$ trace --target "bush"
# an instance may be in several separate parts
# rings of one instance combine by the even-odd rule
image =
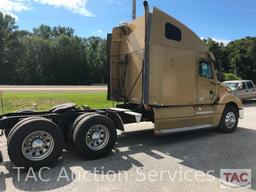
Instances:
[[[224,79],[225,81],[236,80],[241,80],[241,78],[236,75],[232,73],[224,73]]]

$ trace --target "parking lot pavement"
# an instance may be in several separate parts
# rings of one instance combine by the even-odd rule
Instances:
[[[0,191],[46,191],[50,190],[59,191],[92,191],[96,192],[151,191],[155,192],[160,191],[238,191],[256,191],[256,152],[255,148],[256,144],[256,102],[250,102],[245,104],[245,119],[240,121],[238,130],[232,134],[221,134],[215,130],[201,131],[190,133],[185,133],[159,137],[153,136],[151,130],[135,132],[130,132],[124,135],[120,135],[114,152],[106,158],[94,161],[89,161],[81,159],[72,149],[68,148],[59,162],[51,169],[47,171],[46,168],[39,173],[31,172],[19,174],[12,163],[8,160],[6,149],[5,139],[1,138],[0,147],[4,154],[4,162],[0,167]],[[224,189],[220,188],[220,169],[251,169],[252,173],[252,189],[240,190],[242,189]],[[132,125],[133,129],[149,128],[152,124]],[[200,177],[196,176],[200,173]]]

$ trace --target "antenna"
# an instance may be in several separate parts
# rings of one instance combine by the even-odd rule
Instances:
[[[132,0],[132,20],[135,20],[136,18],[136,0]]]

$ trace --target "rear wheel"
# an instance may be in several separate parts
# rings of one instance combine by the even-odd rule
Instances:
[[[235,131],[237,127],[239,118],[239,116],[237,108],[233,106],[227,106],[224,111],[223,113],[219,127],[220,131],[226,133],[230,133]]]
[[[76,149],[79,153],[79,154],[88,159],[96,159],[107,156],[112,150],[115,144],[117,139],[117,135],[116,128],[112,120],[105,116],[96,114],[95,114],[84,117],[78,124],[77,124],[74,130],[73,137],[73,142]]]
[[[49,166],[56,162],[60,156],[62,152],[64,143],[64,139],[62,131],[56,124],[49,120],[42,118],[36,119],[30,119],[22,123],[18,123],[12,130],[8,137],[8,153],[10,158],[12,162],[18,166],[27,168],[32,167],[37,169],[44,166]]]
[[[42,117],[33,116],[35,117],[31,117],[25,118],[21,120],[11,129],[5,130],[5,135],[7,139],[10,133],[11,135],[12,130],[16,129],[14,128],[20,125],[20,124],[24,124],[23,123],[32,119],[42,119]]]
[[[28,114],[36,112],[35,111],[28,109],[23,109],[15,111],[15,113],[21,113]],[[11,130],[12,129],[7,129],[9,130],[5,130],[5,134],[6,138],[7,138]],[[31,117],[34,118],[36,117]],[[26,119],[28,119],[27,117]]]
[[[71,144],[73,144],[73,134],[76,127],[79,122],[86,117],[90,115],[94,115],[96,113],[86,113],[84,114],[83,114],[77,117],[72,126],[69,132],[69,139]]]

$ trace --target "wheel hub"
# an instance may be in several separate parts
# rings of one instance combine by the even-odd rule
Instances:
[[[235,124],[236,125],[237,120],[235,114],[233,112],[229,112],[229,114],[228,112],[225,118],[225,125],[228,126],[226,127],[230,129],[234,128]]]
[[[38,161],[42,160],[46,158],[52,153],[54,146],[54,142],[53,138],[49,133],[42,131],[37,131],[28,135],[24,140],[22,146],[22,152],[24,156],[28,159],[32,161]]]
[[[31,146],[33,147],[31,148],[42,148],[44,143],[44,141],[40,139],[37,139],[33,141]]]
[[[109,140],[110,135],[108,130],[106,126],[104,125],[97,125],[93,126],[87,131],[86,136],[86,145],[92,150],[100,150],[104,148],[107,144]]]
[[[93,132],[92,139],[95,140],[99,140],[101,137],[101,133],[99,132],[95,132],[94,134]]]

